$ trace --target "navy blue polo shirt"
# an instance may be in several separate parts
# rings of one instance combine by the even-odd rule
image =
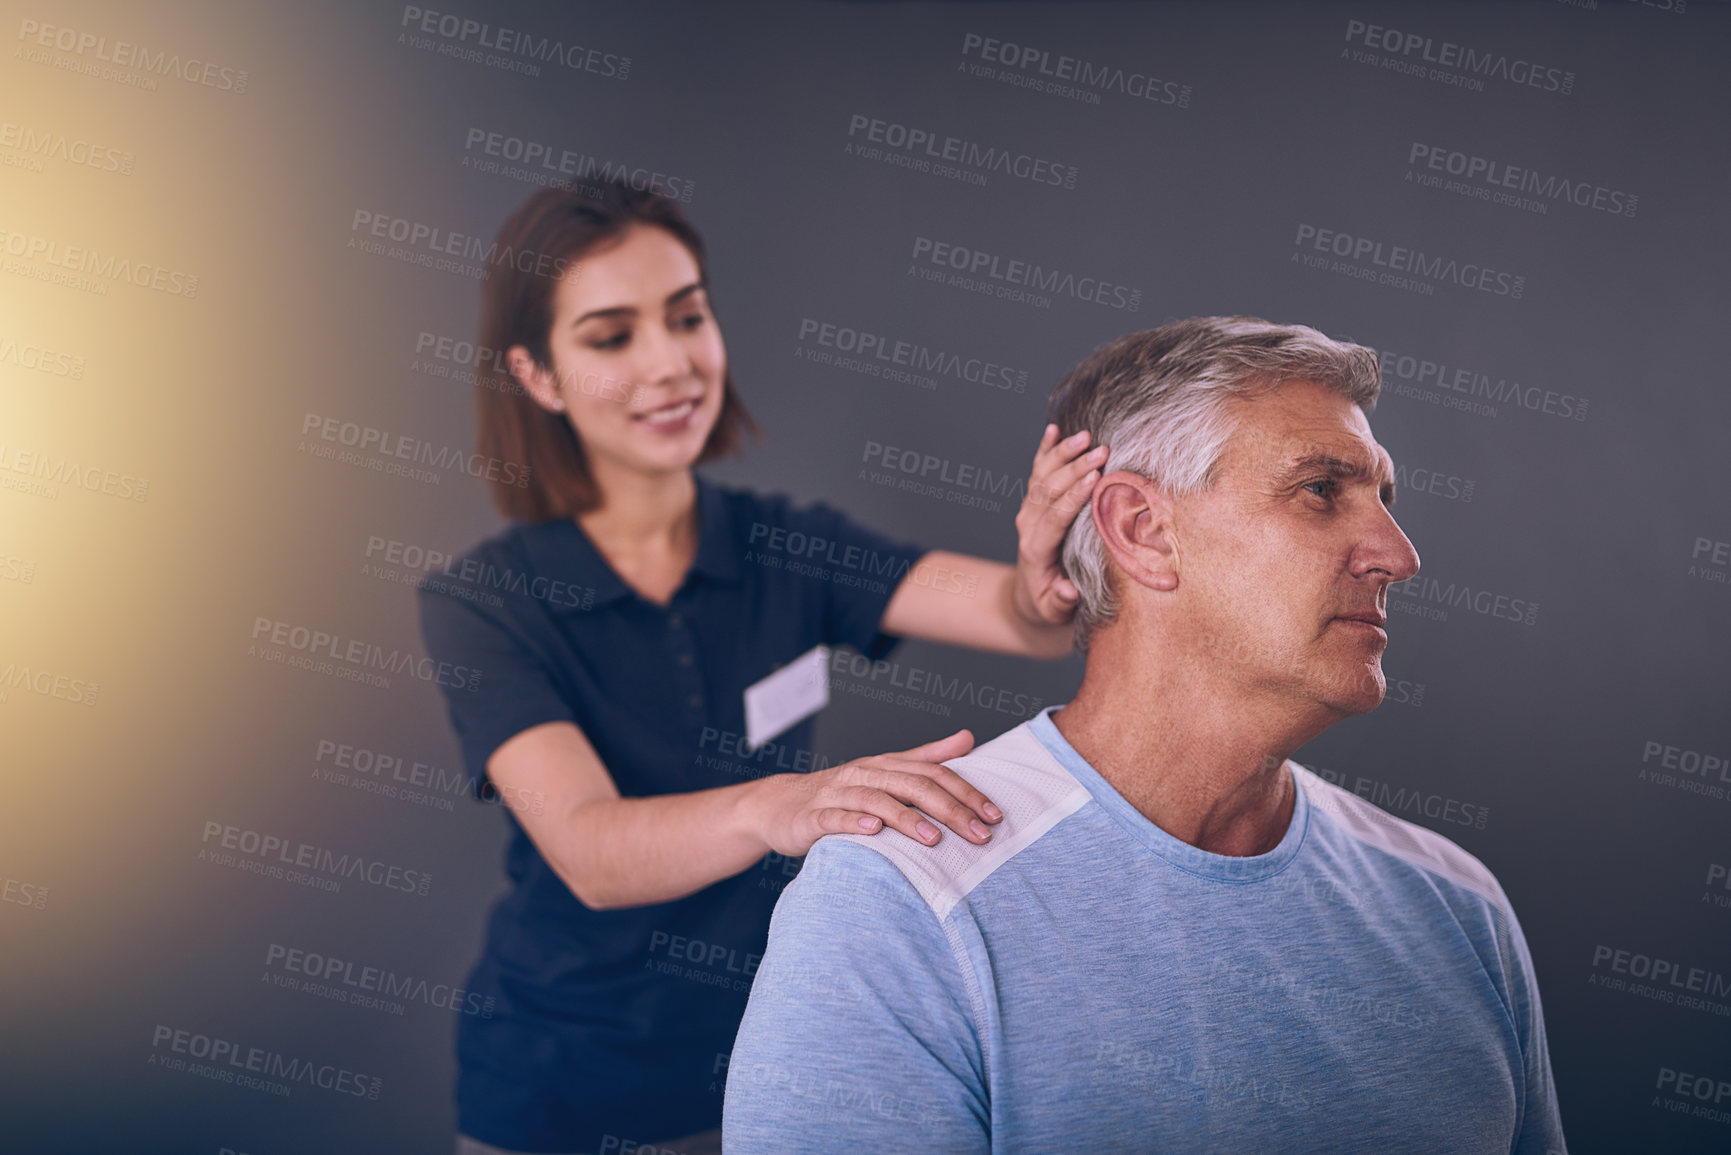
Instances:
[[[480,670],[474,689],[442,688],[468,771],[484,782],[486,760],[506,740],[528,727],[555,721],[574,722],[591,742],[624,797],[704,790],[772,773],[815,770],[809,719],[753,753],[744,752],[744,689],[818,644],[847,644],[876,659],[897,642],[877,628],[892,592],[923,549],[873,532],[822,503],[796,509],[786,498],[723,488],[697,478],[699,538],[695,561],[667,606],[649,602],[624,583],[572,519],[513,526],[423,581],[418,593],[423,637],[431,658]],[[719,1126],[727,1062],[778,895],[799,864],[772,854],[752,868],[675,902],[622,910],[592,911],[577,901],[507,810],[512,833],[505,864],[512,887],[491,911],[483,954],[468,982],[471,992],[496,999],[492,1017],[458,1016],[458,1129],[482,1142],[524,1151],[600,1151],[604,1139],[649,1143]]]

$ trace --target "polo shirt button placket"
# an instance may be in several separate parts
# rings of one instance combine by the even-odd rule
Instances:
[[[705,700],[701,679],[695,668],[695,640],[683,614],[677,610],[666,615],[667,626],[673,632],[672,645],[676,666],[675,676],[680,689],[684,692],[688,720],[697,724],[702,724]]]

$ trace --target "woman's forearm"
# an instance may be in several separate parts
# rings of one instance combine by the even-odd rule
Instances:
[[[612,909],[674,901],[748,868],[770,851],[767,843],[752,827],[752,796],[760,783],[748,782],[695,792],[644,797],[593,798],[572,805],[554,827],[553,845],[542,847],[545,857],[579,900],[592,909]]]
[[[898,586],[883,615],[883,631],[975,649],[1027,657],[1056,658],[1068,655],[1073,647],[1073,628],[1069,622],[1051,623],[1034,620],[1032,610],[1018,603],[1017,569],[1006,564],[946,551],[927,552]]]

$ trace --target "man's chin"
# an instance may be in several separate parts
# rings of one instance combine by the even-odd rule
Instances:
[[[1344,717],[1356,716],[1370,712],[1381,704],[1386,694],[1386,679],[1378,662],[1344,677],[1331,687],[1323,698],[1324,702]]]

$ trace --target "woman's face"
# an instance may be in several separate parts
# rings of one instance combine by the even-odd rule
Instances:
[[[544,408],[565,414],[595,468],[607,473],[610,467],[651,474],[687,469],[696,461],[720,413],[726,364],[724,346],[692,253],[680,242],[661,228],[635,223],[613,244],[579,257],[560,279],[555,292],[550,346],[553,373],[535,366],[525,347],[515,346],[507,355],[518,379]]]

